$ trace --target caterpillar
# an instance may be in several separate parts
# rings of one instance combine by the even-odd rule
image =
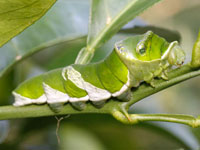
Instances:
[[[161,78],[167,80],[168,76],[168,71],[173,65],[178,66],[183,64],[185,57],[185,53],[176,41],[169,43],[163,38],[155,34],[151,31],[149,31],[144,34],[130,37],[116,43],[114,48],[110,55],[105,59],[99,62],[85,65],[75,64],[62,68],[56,69],[32,78],[20,84],[13,92],[14,97],[15,99],[14,106],[22,106],[32,104],[41,104],[48,103],[48,105],[70,103],[74,108],[82,110],[85,106],[87,101],[92,102],[97,107],[102,107],[108,98],[115,97],[116,100],[126,101],[130,100],[130,89],[133,87],[138,87],[141,82],[145,82],[153,86],[155,78]]]

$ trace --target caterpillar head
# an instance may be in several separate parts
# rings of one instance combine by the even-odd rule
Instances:
[[[148,62],[160,60],[167,60],[170,65],[175,65],[179,66],[184,62],[185,58],[185,54],[181,47],[179,46],[177,41],[176,41],[169,43],[164,39],[155,34],[151,31],[149,31],[142,35],[131,37],[117,43],[116,42],[115,49],[116,51],[121,58],[123,60],[131,62],[136,62],[140,61],[144,62]]]

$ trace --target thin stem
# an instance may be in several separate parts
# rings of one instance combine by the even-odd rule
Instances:
[[[75,64],[86,64],[91,61],[92,57],[93,59],[94,51],[90,51],[85,47],[83,47],[79,53],[75,61]]]
[[[130,116],[133,121],[133,123],[137,121],[137,122],[150,121],[161,121],[168,122],[179,123],[183,124],[188,125],[194,128],[195,127],[199,127],[200,125],[200,118],[196,118],[192,116],[188,115],[176,114],[134,114],[130,115]]]
[[[130,114],[129,116],[130,120],[129,121],[125,115],[121,112],[119,111],[115,111],[113,114],[114,117],[118,120],[126,124],[136,124],[140,122],[149,121],[162,121],[166,122],[179,123],[184,124],[190,126],[194,128],[195,127],[199,127],[200,125],[200,117],[198,117],[196,118],[190,115],[176,114]]]

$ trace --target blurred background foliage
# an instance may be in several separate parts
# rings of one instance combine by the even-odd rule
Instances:
[[[0,121],[0,150],[6,150],[13,149],[20,150],[75,150],[79,149],[84,150],[118,150],[125,149],[129,150],[158,149],[199,149],[200,141],[200,128],[193,129],[183,125],[168,123],[144,123],[132,126],[121,124],[108,115],[73,115],[62,120],[59,130],[60,144],[57,143],[56,130],[57,120],[53,117],[49,117],[29,119],[18,119],[7,121]],[[88,0],[58,0],[45,16],[1,48],[0,49],[0,70],[5,62],[5,58],[12,60],[14,58],[9,58],[9,51],[15,51],[19,50],[21,54],[28,49],[30,51],[26,57],[39,50],[39,52],[22,61],[15,67],[6,72],[0,79],[0,105],[7,105],[13,103],[13,98],[10,93],[18,84],[28,78],[52,69],[65,66],[74,63],[76,57],[81,48],[86,45],[86,37],[88,30],[89,6]],[[200,0],[164,0],[147,10],[138,17],[126,25],[108,42],[96,51],[95,56],[92,61],[94,62],[105,58],[112,50],[115,42],[128,36],[145,33],[147,30],[151,30],[164,37],[169,41],[178,40],[187,53],[187,63],[190,59],[193,44],[197,36],[200,25],[199,15],[200,5]],[[174,86],[149,97],[135,104],[130,110],[130,112],[139,113],[169,113],[190,114],[196,116],[200,114],[200,91],[200,77],[198,77]],[[42,42],[46,44],[41,46]],[[6,48],[6,51],[1,50]]]

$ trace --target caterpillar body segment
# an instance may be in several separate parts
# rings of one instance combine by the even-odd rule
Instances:
[[[131,87],[135,87],[139,86],[140,82],[144,81],[154,86],[153,82],[155,77],[167,79],[167,70],[173,65],[181,66],[185,58],[185,54],[176,41],[169,43],[164,39],[149,31],[143,35],[136,36],[128,38],[115,44],[115,47],[112,53],[104,60],[100,62],[83,65],[74,64],[63,68],[56,69],[28,80],[19,85],[13,92],[15,99],[14,106],[21,106],[31,104],[40,104],[47,103],[51,105],[56,104],[71,103],[74,107],[82,109],[86,101],[90,101],[97,106],[102,106],[106,100],[112,97],[116,97],[120,100],[128,100],[130,96],[129,92]]]
[[[111,97],[118,97],[129,89],[129,75],[128,70],[118,57],[116,57],[116,53],[114,50],[107,62],[103,61],[98,63],[94,63],[87,65],[74,65],[68,66],[64,68],[56,69],[49,72],[33,78],[21,84],[13,93],[15,97],[15,101],[14,106],[21,106],[31,104],[39,104],[46,103],[50,104],[57,103],[65,103],[69,102],[71,103],[80,102],[91,101],[97,104],[101,101],[109,99]],[[113,56],[118,59],[118,64],[115,69],[113,65],[108,65]],[[109,66],[113,66],[111,67],[119,73],[122,68],[124,72],[120,74],[113,74]],[[30,98],[30,101],[25,100]],[[21,98],[25,96],[25,99]],[[26,90],[22,89],[26,88]],[[34,83],[37,82],[37,84]]]

